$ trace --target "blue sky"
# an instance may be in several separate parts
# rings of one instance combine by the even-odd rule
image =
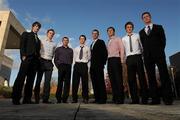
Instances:
[[[67,36],[71,38],[71,46],[74,47],[78,45],[78,38],[80,34],[84,34],[88,37],[87,43],[90,44],[91,42],[91,33],[92,29],[96,28],[100,30],[101,34],[101,38],[107,42],[108,38],[106,31],[107,27],[112,26],[116,27],[116,35],[121,37],[125,35],[124,25],[127,21],[131,21],[135,24],[135,28],[134,32],[137,32],[144,27],[143,21],[141,19],[141,13],[145,11],[149,11],[152,15],[153,23],[160,24],[164,27],[166,35],[167,41],[166,49],[167,61],[169,56],[179,51],[180,51],[180,15],[178,11],[180,11],[180,0],[0,0],[0,9],[11,9],[18,19],[28,31],[31,27],[32,22],[36,21],[40,21],[42,24],[42,28],[40,32],[39,31],[39,36],[43,39],[48,28],[54,28],[56,32],[55,41],[58,42],[63,36]],[[5,52],[13,58],[15,64],[12,72],[11,85],[14,81],[13,79],[16,77],[19,60],[18,50],[14,51],[10,50]]]

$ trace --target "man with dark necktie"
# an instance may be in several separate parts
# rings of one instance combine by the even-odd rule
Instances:
[[[140,102],[140,98],[138,94],[139,93],[140,93],[141,99],[141,104],[147,104],[148,100],[147,86],[147,82],[145,76],[144,67],[142,57],[142,45],[139,36],[139,34],[135,33],[133,33],[134,25],[132,22],[127,22],[125,25],[125,29],[127,33],[122,39],[123,44],[125,49],[126,62],[127,66],[128,80],[130,91],[132,101],[131,104],[139,104]],[[139,85],[140,90],[138,89],[136,73],[138,75]]]
[[[31,32],[25,32],[21,35],[20,44],[20,49],[21,63],[19,71],[16,79],[14,83],[12,95],[12,103],[15,105],[19,105],[20,103],[20,102],[22,91],[24,84],[25,79],[26,77],[26,82],[24,90],[24,93],[23,104],[30,104],[34,103],[31,100],[32,94],[32,90],[35,77],[39,61],[40,53],[40,41],[37,35],[37,33],[41,27],[41,25],[39,22],[35,22],[32,24],[32,28]]]
[[[144,60],[147,73],[148,77],[150,91],[150,95],[152,99],[151,103],[149,103],[153,105],[156,104],[160,104],[161,100],[160,99],[160,93],[162,96],[164,104],[168,105],[172,105],[173,101],[173,95],[170,77],[169,76],[166,62],[166,58],[164,50],[165,50],[166,43],[166,39],[163,27],[160,25],[153,24],[151,18],[151,14],[148,12],[144,12],[142,15],[142,20],[143,20],[145,24],[145,28],[142,29],[139,34],[140,34],[140,37],[141,41],[144,51]],[[156,75],[156,71],[155,66],[157,66],[159,71],[161,86],[161,94],[157,84]]]
[[[89,97],[88,94],[88,65],[87,65],[90,59],[90,51],[89,47],[85,45],[86,37],[85,35],[80,35],[79,39],[80,45],[74,49],[74,63],[75,61],[73,72],[72,87],[72,91],[73,103],[77,103],[78,101],[78,96],[77,94],[79,86],[80,81],[81,79],[82,88],[82,92],[83,102],[87,104],[88,102]]]
[[[106,90],[104,78],[104,65],[106,64],[107,58],[107,51],[106,46],[104,42],[104,41],[99,39],[99,31],[95,29],[95,30],[92,31],[93,44],[92,42],[91,47],[91,60],[90,71],[91,81],[92,79],[92,84],[94,92],[95,101],[93,102],[100,104],[105,104],[107,99],[107,95]]]

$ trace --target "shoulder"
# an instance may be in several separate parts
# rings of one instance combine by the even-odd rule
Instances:
[[[158,28],[162,28],[162,25],[154,24],[153,23],[153,27]]]

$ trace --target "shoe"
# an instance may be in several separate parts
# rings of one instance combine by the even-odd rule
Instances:
[[[48,101],[44,101],[41,103],[48,104],[52,104],[52,102]]]
[[[128,104],[139,104],[139,101],[133,101]]]
[[[37,104],[35,102],[31,101],[23,101],[23,104]]]
[[[58,103],[56,104],[60,104],[61,102],[61,100],[60,100],[56,102]]]
[[[67,103],[67,101],[65,100],[62,101],[63,103]]]
[[[16,100],[12,100],[13,105],[20,105],[20,102]]]
[[[153,101],[148,104],[150,105],[158,105],[162,103],[159,101]]]
[[[83,102],[83,103],[88,104],[88,100],[84,99]]]
[[[77,103],[77,100],[73,100],[72,103]]]

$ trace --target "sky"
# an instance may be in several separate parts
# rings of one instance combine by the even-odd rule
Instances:
[[[27,30],[31,30],[31,25],[34,21],[38,21],[43,25],[39,33],[39,37],[44,40],[45,34],[47,29],[51,28],[55,29],[56,33],[54,40],[58,44],[63,36],[68,36],[70,39],[70,44],[73,48],[77,46],[79,42],[78,41],[79,36],[82,34],[86,35],[87,39],[87,44],[90,45],[92,41],[91,38],[91,31],[96,28],[100,31],[100,38],[104,40],[107,43],[108,38],[106,30],[109,26],[115,27],[117,36],[122,37],[127,33],[125,33],[124,24],[128,21],[132,21],[135,26],[134,32],[139,32],[144,26],[141,16],[142,12],[149,11],[152,15],[152,20],[154,24],[160,24],[164,27],[166,35],[166,48],[165,50],[168,64],[169,62],[169,57],[175,53],[180,51],[180,15],[178,11],[180,11],[180,0],[0,0],[0,10],[5,10],[10,9],[25,28]],[[6,50],[6,54],[14,59],[14,63],[11,77],[10,81],[10,85],[12,85],[17,74],[19,66],[20,61],[19,54],[19,50]],[[56,72],[54,72],[53,76],[57,76]]]

